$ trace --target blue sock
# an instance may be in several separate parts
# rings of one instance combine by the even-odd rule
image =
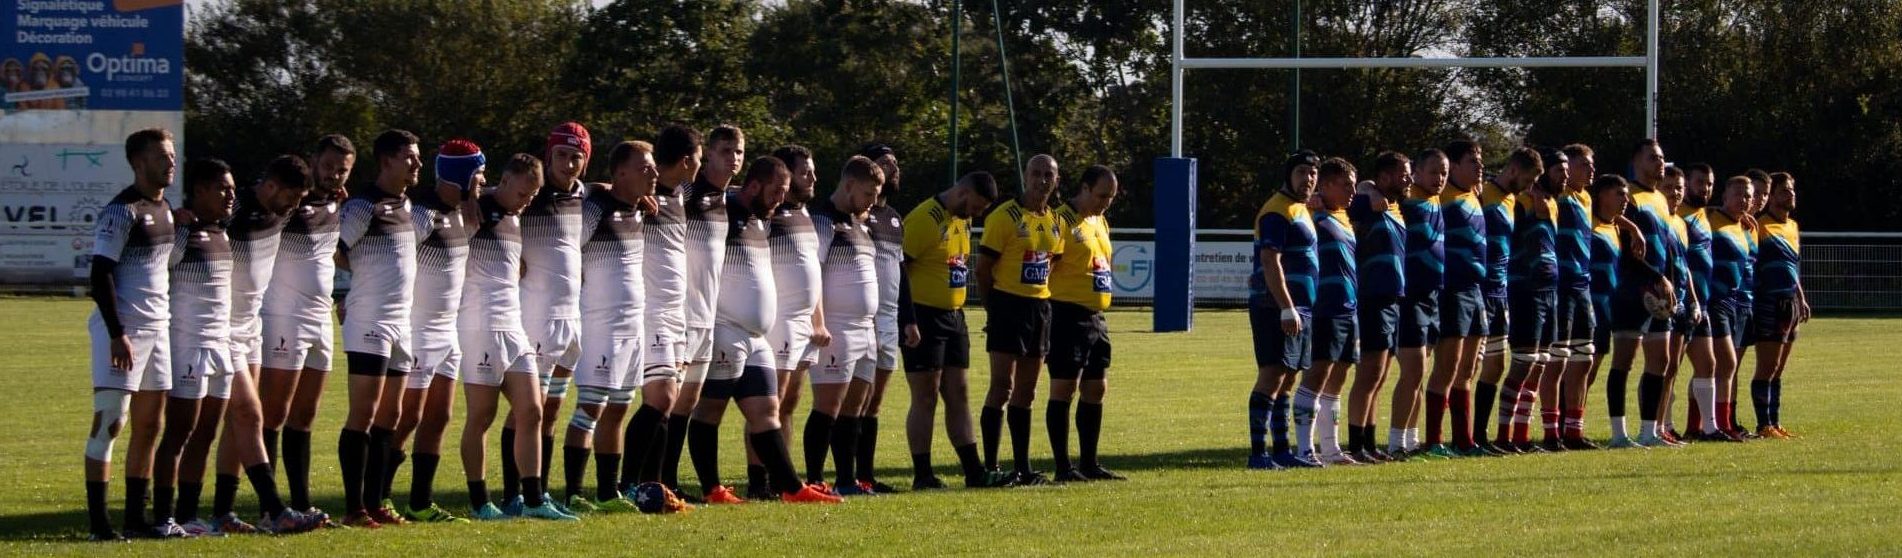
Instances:
[[[1290,425],[1291,397],[1286,394],[1273,398],[1273,408],[1270,423],[1273,437],[1274,453],[1284,453],[1290,451],[1289,431]]]
[[[1770,380],[1768,413],[1770,425],[1780,427],[1781,385],[1781,378],[1778,378]]]
[[[1251,445],[1251,455],[1259,455],[1267,453],[1267,440],[1269,417],[1273,403],[1272,399],[1268,395],[1258,392],[1251,392],[1248,405],[1248,420]]]
[[[1751,396],[1757,425],[1759,429],[1773,425],[1770,421],[1770,402],[1771,382],[1767,380],[1752,380],[1750,386]]]

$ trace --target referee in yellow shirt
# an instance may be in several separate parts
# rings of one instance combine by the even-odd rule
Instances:
[[[1014,470],[1002,484],[1013,486],[1045,484],[1045,477],[1031,469],[1028,459],[1031,409],[1035,394],[1035,386],[1050,339],[1049,280],[1053,261],[1063,253],[1064,244],[1048,201],[1059,183],[1058,165],[1054,157],[1039,154],[1026,164],[1024,191],[1019,199],[1007,200],[993,208],[985,220],[979,250],[977,273],[978,294],[983,298],[988,319],[986,330],[992,374],[980,421],[984,442],[986,468],[996,472],[1000,433],[1006,402],[1013,443]]]
[[[1118,179],[1110,168],[1098,164],[1085,170],[1080,187],[1070,201],[1056,209],[1060,233],[1064,238],[1067,256],[1057,261],[1050,280],[1052,322],[1050,355],[1047,359],[1051,383],[1046,422],[1055,460],[1057,482],[1125,479],[1101,466],[1096,457],[1102,422],[1102,402],[1106,389],[1106,373],[1111,363],[1111,346],[1104,312],[1111,303],[1112,248],[1105,213],[1119,192]],[[1073,467],[1069,459],[1068,445],[1071,399],[1081,379],[1083,400],[1075,406],[1081,467]]]
[[[942,396],[945,406],[947,433],[957,453],[968,488],[987,487],[992,483],[979,458],[968,405],[966,371],[969,366],[969,337],[964,314],[971,245],[969,221],[1000,197],[995,180],[988,172],[978,171],[963,176],[956,185],[918,205],[904,218],[898,316],[902,337],[901,350],[912,399],[906,423],[907,439],[914,467],[913,490],[943,489],[946,485],[932,472],[931,447],[937,401]]]

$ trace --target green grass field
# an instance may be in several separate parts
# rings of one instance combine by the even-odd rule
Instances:
[[[370,532],[331,531],[281,538],[260,536],[102,546],[81,541],[84,530],[81,452],[90,409],[84,300],[0,298],[0,462],[0,554],[477,556],[491,553],[661,555],[675,551],[748,555],[817,554],[1204,555],[1247,549],[1264,554],[1412,554],[1789,555],[1893,554],[1902,549],[1902,467],[1894,448],[1902,391],[1891,350],[1902,345],[1902,320],[1869,318],[1827,318],[1808,325],[1788,373],[1784,423],[1802,440],[1700,445],[1678,450],[1630,450],[1429,462],[1288,472],[1245,471],[1245,393],[1253,377],[1245,315],[1231,310],[1201,313],[1194,334],[1151,334],[1145,313],[1117,312],[1110,317],[1118,351],[1105,425],[1105,463],[1133,481],[990,491],[949,491],[854,500],[833,508],[764,504],[708,509],[680,516],[594,516],[572,525],[529,522],[412,526]],[[340,374],[334,377],[316,433],[313,481],[319,507],[341,510],[333,442],[344,404]],[[889,397],[880,447],[881,476],[896,484],[909,477],[902,428],[907,389],[900,383]],[[438,475],[438,500],[453,509],[467,510],[460,465],[451,446]],[[737,419],[728,421],[725,475],[741,478]],[[1594,436],[1604,436],[1601,393],[1595,393],[1588,422]],[[953,455],[940,432],[936,454],[948,479]],[[1039,409],[1034,447],[1040,457],[1048,454]],[[256,515],[248,485],[238,502],[244,516]],[[114,480],[111,500],[116,523],[124,484]],[[398,495],[406,493],[407,466],[398,481]],[[500,484],[492,456],[490,484]],[[982,394],[981,369],[972,394]]]

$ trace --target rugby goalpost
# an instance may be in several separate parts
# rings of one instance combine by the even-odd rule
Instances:
[[[1183,88],[1186,69],[1293,69],[1298,73],[1300,69],[1449,68],[1645,68],[1645,137],[1655,136],[1657,119],[1659,0],[1647,0],[1646,50],[1643,56],[1492,57],[1350,57],[1300,58],[1297,44],[1294,57],[1268,58],[1189,58],[1184,55],[1185,0],[1172,0],[1170,155],[1155,161],[1155,273],[1153,328],[1158,332],[1190,331],[1193,320],[1194,302],[1197,160],[1184,157],[1182,135]],[[1299,0],[1296,0],[1296,16],[1299,20]],[[1298,88],[1293,94],[1298,104]]]

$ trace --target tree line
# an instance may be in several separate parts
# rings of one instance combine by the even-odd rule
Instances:
[[[536,151],[549,127],[570,118],[589,124],[598,142],[647,137],[669,122],[740,124],[755,152],[793,141],[813,149],[820,161],[838,161],[871,140],[895,146],[906,168],[901,207],[927,196],[950,179],[953,0],[621,0],[597,7],[581,0],[236,0],[196,5],[187,32],[187,155],[225,157],[244,176],[254,176],[275,153],[305,150],[320,133],[340,132],[364,139],[389,126],[415,131],[431,144],[453,136],[472,138],[492,152]],[[1795,173],[1811,229],[1889,229],[1902,212],[1891,193],[1902,188],[1902,15],[1902,6],[1883,1],[1684,0],[1665,3],[1661,29],[1660,137],[1672,161],[1708,161],[1726,175],[1757,167]],[[1009,190],[1018,184],[1010,114],[1014,106],[1021,155],[1050,152],[1075,176],[1090,163],[1110,164],[1132,188],[1110,215],[1117,226],[1148,226],[1152,160],[1168,153],[1170,0],[962,0],[957,168],[991,170]],[[1498,158],[1512,145],[1584,142],[1599,147],[1599,169],[1617,170],[1643,129],[1643,71],[1634,69],[1388,70],[1304,70],[1298,84],[1301,145],[1368,165],[1381,149],[1417,150],[1463,136],[1478,139]],[[1546,56],[1643,54],[1644,0],[1482,0],[1302,0],[1299,20],[1291,0],[1188,0],[1187,56],[1292,56],[1298,32],[1301,56],[1531,55]],[[1200,160],[1200,226],[1246,228],[1295,138],[1291,71],[1203,70],[1188,72],[1184,103],[1185,152]]]

